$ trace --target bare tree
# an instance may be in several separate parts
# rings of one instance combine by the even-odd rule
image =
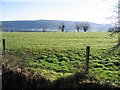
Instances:
[[[46,28],[44,28],[43,27],[42,32],[46,32]]]
[[[81,27],[82,26],[78,23],[75,23],[75,27],[78,33],[80,31]]]
[[[64,32],[65,26],[63,22],[59,27],[59,29],[63,32]]]
[[[112,19],[114,20],[113,24],[114,22],[114,27],[112,28],[111,29],[112,32],[111,32],[110,36],[118,35],[118,42],[117,40],[118,43],[111,49],[113,50],[117,50],[120,46],[120,0],[118,0],[117,5],[116,3],[115,8],[113,12],[114,12],[114,16],[113,14]]]
[[[118,5],[117,3],[116,8],[114,12],[117,14],[114,19],[115,19],[116,22],[115,23],[114,29],[112,33],[110,34],[113,35],[118,34],[118,45],[117,43],[116,48],[119,48],[120,46],[120,0],[118,0]]]
[[[89,23],[82,23],[81,25],[84,32],[88,31],[90,27]]]

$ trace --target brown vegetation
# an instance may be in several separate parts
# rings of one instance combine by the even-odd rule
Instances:
[[[58,89],[62,88],[60,89],[69,89],[67,88],[79,90],[80,89],[88,89],[99,88],[103,88],[111,90],[117,89],[120,88],[116,86],[109,82],[107,82],[101,83],[101,82],[96,80],[94,77],[90,77],[89,75],[84,73],[84,71],[82,72],[78,72],[70,76],[60,78],[56,80],[51,82],[50,80],[45,77],[40,74],[35,75],[34,72],[26,71],[25,69],[21,69],[17,67],[13,69],[7,67],[7,69],[4,64],[2,65],[3,69],[2,80],[3,90],[6,89],[11,89],[15,88],[23,90],[26,89],[38,88],[40,89],[45,88],[50,89],[54,88]]]

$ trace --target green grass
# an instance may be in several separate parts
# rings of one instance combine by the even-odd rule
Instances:
[[[109,37],[109,33],[105,32],[85,32],[87,33],[79,32],[81,33],[73,32],[42,32],[38,33],[34,32],[11,32],[13,33],[8,32],[4,32],[2,37],[6,39],[6,46],[8,58],[8,62],[11,66],[12,67],[18,66],[22,68],[22,67],[26,67],[28,71],[34,71],[35,73],[39,73],[39,72],[43,75],[52,80],[54,80],[61,77],[70,75],[76,72],[78,72],[84,69],[85,63],[85,54],[86,46],[90,46],[91,47],[90,52],[90,65],[89,72],[90,70],[90,75],[94,76],[96,79],[101,80],[111,81],[120,85],[120,77],[119,79],[120,73],[119,75],[120,69],[120,60],[119,55],[120,55],[118,51],[117,52],[113,54],[109,54],[108,51],[115,45],[117,40],[117,36],[113,37],[114,38]]]
[[[97,49],[102,48],[100,49],[108,48],[112,47],[117,38],[117,36],[111,39],[109,36],[109,33],[98,32],[94,33],[90,32],[82,33],[84,32],[79,33],[73,32],[75,33],[68,32],[64,33],[60,32],[52,32],[36,33],[28,33],[20,32],[22,33],[17,32],[11,33],[7,32],[9,33],[3,33],[3,38],[7,39],[6,40],[6,48],[11,49],[19,49],[23,47],[24,48],[33,48],[37,49],[44,48],[61,48],[59,49],[67,48],[71,49],[72,47],[73,49],[80,48],[80,49],[83,48],[83,49],[88,45],[92,46],[91,47],[91,48],[95,48]]]

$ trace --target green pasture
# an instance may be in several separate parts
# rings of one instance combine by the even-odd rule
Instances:
[[[80,33],[74,32],[43,32],[45,33],[39,32],[41,33],[37,32],[38,33],[34,32],[26,32],[28,33],[24,32],[16,32],[10,33],[12,32],[10,32],[3,33],[2,37],[6,39],[6,48],[8,49],[12,49],[29,48],[39,49],[42,48],[56,48],[65,49],[65,48],[69,49],[73,48],[74,49],[80,48],[84,49],[88,44],[89,46],[90,44],[91,48],[102,49],[106,49],[112,47],[114,45],[117,38],[117,36],[112,38],[109,35],[109,33],[101,32],[85,32],[87,33],[81,32]]]
[[[36,75],[36,73],[40,73],[50,79],[53,80],[57,78],[70,75],[74,73],[74,72],[78,72],[84,69],[85,63],[85,54],[86,46],[90,46],[90,66],[89,71],[91,76],[92,74],[96,79],[101,80],[111,81],[116,83],[120,86],[120,57],[119,59],[120,54],[118,51],[114,53],[112,53],[111,49],[116,43],[118,36],[110,37],[110,33],[106,32],[4,32],[3,31],[2,36],[6,41],[6,51],[8,56],[8,61],[11,65],[13,68],[16,64],[20,67],[25,67],[28,69],[26,70],[34,71]]]

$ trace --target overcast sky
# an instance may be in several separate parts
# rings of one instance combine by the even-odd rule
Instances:
[[[0,7],[2,10],[2,12],[0,12],[2,16],[0,19],[3,21],[12,20],[38,20],[42,19],[51,20],[61,20],[78,21],[88,21],[98,23],[111,23],[111,20],[109,19],[107,19],[113,15],[113,4],[114,6],[117,1],[118,0],[2,0],[2,7],[0,5]]]

